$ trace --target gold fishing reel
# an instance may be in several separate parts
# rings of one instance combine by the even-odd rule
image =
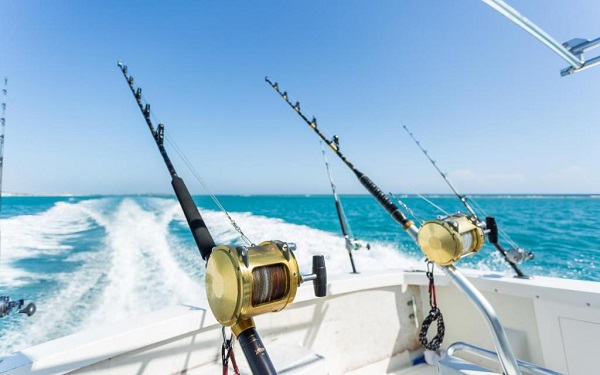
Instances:
[[[246,329],[253,326],[252,317],[268,312],[280,311],[293,301],[296,295],[297,289],[303,280],[315,280],[315,292],[317,296],[317,284],[324,291],[327,282],[323,257],[320,256],[319,266],[315,268],[315,258],[313,258],[313,275],[302,277],[292,250],[296,250],[294,244],[277,241],[266,241],[252,247],[222,245],[214,248],[207,263],[206,276],[206,288],[209,305],[213,314],[220,323],[225,326],[232,326],[233,333],[237,336]]]
[[[418,232],[417,241],[422,251],[428,259],[441,266],[447,266],[454,263],[463,257],[474,254],[480,250],[484,243],[484,229],[474,217],[459,213],[438,219],[425,222]]]

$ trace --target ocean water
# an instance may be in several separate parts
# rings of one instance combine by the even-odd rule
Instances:
[[[88,196],[84,197],[5,197],[2,204],[0,266],[0,294],[34,301],[39,309],[31,319],[17,313],[0,320],[0,355],[5,354],[82,330],[181,303],[193,303],[204,295],[203,277],[204,264],[194,244],[177,201],[171,196]],[[572,196],[476,196],[471,199],[486,211],[479,214],[495,216],[500,228],[522,247],[535,252],[535,258],[520,267],[527,274],[600,281],[600,196]],[[249,238],[256,243],[266,240],[277,239],[298,244],[296,255],[303,273],[310,273],[312,254],[325,254],[329,274],[349,273],[351,268],[341,235],[332,196],[222,196],[220,201]],[[421,252],[408,236],[369,195],[341,196],[355,238],[371,245],[371,250],[362,249],[354,253],[356,268],[360,271],[407,267],[424,267]],[[195,198],[217,244],[242,244],[241,240],[223,213],[206,197]],[[458,267],[512,272],[491,246],[487,244],[476,256],[459,261]],[[409,206],[418,219],[431,219],[442,213],[419,197],[401,195],[401,200]],[[465,211],[455,196],[427,196],[434,203],[448,212]]]

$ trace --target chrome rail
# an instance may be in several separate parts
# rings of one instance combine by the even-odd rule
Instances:
[[[462,351],[468,352],[494,361],[498,359],[497,353],[463,342],[456,342],[451,345],[447,350],[447,356],[453,356],[455,352]],[[517,365],[524,370],[529,373],[535,375],[562,375],[562,374],[536,365],[525,361],[517,360]]]
[[[491,305],[479,291],[452,265],[448,266],[440,267],[445,274],[450,277],[453,282],[468,298],[485,318],[492,335],[494,345],[497,352],[497,357],[506,375],[521,375],[517,360],[513,352],[504,329],[495,311]]]
[[[502,0],[481,0],[485,3],[525,30],[565,60],[571,65],[560,72],[561,76],[564,76],[581,71],[596,65],[600,64],[600,56],[587,60],[583,58],[583,52],[587,51],[600,45],[600,38],[589,40],[577,38],[564,43],[560,43],[531,21],[522,15],[516,10]]]

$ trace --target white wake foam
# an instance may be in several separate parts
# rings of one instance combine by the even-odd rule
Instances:
[[[168,232],[168,226],[180,209],[174,200],[149,200],[144,202],[152,207],[147,211],[133,200],[125,198],[115,208],[114,200],[106,199],[70,204],[58,204],[51,209],[30,219],[48,218],[59,219],[60,225],[42,228],[36,235],[25,236],[23,242],[19,242],[18,236],[14,236],[13,249],[24,250],[11,255],[10,261],[31,256],[31,252],[41,255],[68,251],[72,248],[61,243],[61,239],[72,239],[74,235],[92,227],[92,223],[105,229],[105,236],[99,240],[94,251],[76,252],[69,256],[69,261],[78,261],[83,264],[73,272],[54,273],[51,278],[59,285],[57,289],[41,291],[35,301],[39,309],[32,318],[12,317],[12,327],[4,332],[0,347],[0,353],[7,353],[85,329],[89,327],[95,327],[163,308],[168,305],[191,302],[204,296],[199,273],[192,277],[182,270],[170,249],[178,242]],[[15,220],[21,224],[28,224],[30,218],[22,217]]]
[[[246,213],[233,212],[229,215],[239,224],[246,235],[257,244],[267,240],[278,240],[296,243],[297,247],[295,254],[302,272],[310,273],[312,266],[312,255],[324,255],[328,274],[334,274],[347,273],[352,271],[350,262],[343,237],[303,225],[289,223],[277,218],[272,218]],[[403,254],[399,248],[393,245],[380,242],[372,242],[370,251],[364,248],[353,252],[354,261],[358,272],[398,268],[410,268],[421,264],[418,260]],[[203,210],[203,215],[218,244],[242,243],[237,233],[232,227],[223,213]]]
[[[176,304],[193,303],[204,297],[203,274],[204,264],[195,246],[178,203],[174,199],[152,198],[106,198],[72,203],[60,203],[43,213],[6,219],[4,223],[5,257],[0,280],[28,279],[14,268],[8,273],[4,273],[16,261],[29,257],[42,257],[49,254],[68,254],[68,260],[80,264],[74,271],[56,273],[52,276],[59,286],[52,290],[44,290],[37,298],[38,311],[32,318],[13,319],[14,325],[5,331],[0,346],[0,353],[6,353],[92,327],[100,326]],[[297,243],[298,249],[295,253],[302,273],[311,273],[312,255],[325,255],[328,274],[347,273],[352,271],[342,237],[306,226],[288,223],[280,219],[233,212],[232,216],[250,239],[258,243],[267,240],[279,240]],[[363,249],[353,253],[358,271],[365,271],[418,266],[418,260],[404,255],[393,245],[376,242],[371,244],[371,250]],[[201,209],[202,213],[217,244],[242,244],[240,238],[223,213]],[[72,243],[80,236],[88,235],[93,229],[98,237],[91,249],[74,251]],[[33,278],[45,275],[28,275]]]
[[[4,285],[19,286],[27,283],[39,276],[14,267],[14,263],[22,259],[35,258],[51,255],[67,254],[73,247],[64,243],[64,241],[74,239],[90,228],[91,224],[89,217],[85,214],[83,205],[71,204],[64,202],[58,202],[55,206],[44,212],[33,215],[22,215],[0,220],[2,229],[0,267],[0,286]]]

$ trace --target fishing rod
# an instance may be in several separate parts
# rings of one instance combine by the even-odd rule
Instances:
[[[377,201],[390,215],[395,221],[402,225],[403,229],[418,243],[420,248],[430,260],[439,265],[444,266],[451,265],[461,258],[479,251],[483,245],[484,239],[484,229],[479,221],[477,221],[474,215],[467,215],[460,212],[423,223],[420,231],[413,221],[408,220],[406,216],[396,204],[391,201],[388,197],[373,181],[360,171],[341,153],[338,138],[329,139],[317,128],[317,119],[313,116],[311,121],[302,113],[299,101],[294,104],[289,100],[287,92],[280,90],[278,84],[265,76],[265,80],[305,122],[333,151],[354,173],[361,183]],[[443,237],[439,242],[433,239]]]
[[[336,210],[340,224],[341,229],[345,240],[345,248],[347,249],[352,268],[353,273],[357,273],[352,253],[353,250],[357,250],[363,245],[355,240],[352,235],[349,224],[344,212],[343,208],[336,191],[336,187],[333,180],[322,139],[320,142],[321,148],[333,195],[335,202]],[[334,142],[339,145],[339,138],[334,135]],[[370,245],[368,243],[365,248],[370,249]]]
[[[361,183],[390,215],[395,221],[402,225],[403,229],[416,241],[418,229],[412,221],[408,220],[404,213],[388,198],[386,194],[373,183],[370,178],[356,168],[340,151],[339,144],[335,142],[335,138],[329,139],[317,128],[317,121],[314,116],[310,121],[301,111],[299,102],[293,104],[289,101],[287,92],[281,92],[277,84],[270,81],[268,77],[265,77],[265,81],[271,85],[287,103],[315,132],[354,173]]]
[[[301,275],[294,253],[297,247],[294,243],[275,240],[265,241],[257,245],[250,243],[246,246],[216,245],[192,197],[183,180],[177,174],[164,146],[164,125],[160,124],[155,128],[150,117],[150,105],[142,101],[142,88],[134,88],[134,78],[128,74],[128,68],[119,60],[118,64],[135,98],[172,178],[172,185],[183,211],[202,258],[206,261],[206,289],[209,306],[217,321],[224,326],[229,326],[239,342],[253,374],[276,374],[276,371],[256,329],[253,318],[264,313],[280,311],[294,301],[299,284],[312,280],[316,297],[326,296],[327,278],[324,256],[320,255],[313,256],[313,273],[309,275]],[[231,350],[231,340],[226,340],[224,332],[222,349],[223,371],[226,373],[228,359],[234,360]],[[241,234],[243,239],[247,238],[216,199],[212,196],[215,201],[226,214],[234,227]]]
[[[498,236],[498,228],[494,217],[488,216],[485,218],[485,222],[480,219],[470,204],[466,195],[461,195],[450,181],[447,176],[438,166],[436,162],[422,146],[405,124],[403,127],[417,146],[427,158],[438,172],[460,201],[473,217],[484,226],[488,235],[488,240],[497,250],[503,257],[503,259],[507,262],[517,275],[516,277],[528,279],[530,277],[526,275],[516,266],[526,260],[530,260],[534,258],[533,252],[527,251],[519,247],[513,242],[513,248],[506,249],[499,243]]]
[[[436,303],[432,264],[436,264],[468,298],[482,315],[488,325],[499,360],[505,374],[520,374],[516,358],[513,352],[506,333],[493,308],[485,298],[453,265],[463,257],[475,255],[484,245],[484,229],[474,216],[458,212],[423,223],[420,229],[412,222],[407,219],[403,212],[367,177],[355,168],[351,162],[340,152],[339,147],[333,140],[329,140],[317,127],[317,121],[314,116],[311,121],[301,112],[299,102],[292,104],[286,91],[280,91],[278,84],[265,77],[266,81],[323,141],[328,144],[334,152],[355,174],[361,183],[377,201],[403,228],[417,243],[420,249],[429,260],[426,276],[429,280],[429,293],[431,309],[422,324],[419,340],[427,349],[438,350],[444,337],[444,325],[441,313]],[[437,321],[438,334],[429,342],[427,340],[427,330],[434,321]]]
[[[36,307],[34,303],[30,303],[23,307],[25,303],[25,299],[11,300],[9,296],[0,296],[0,318],[7,316],[14,310],[18,311],[18,313],[26,314],[27,316],[31,316],[36,312]],[[7,79],[5,76],[4,81],[2,109],[2,115],[0,118],[0,213],[1,215],[2,189],[3,161],[3,156],[5,132],[5,116],[7,100]]]

